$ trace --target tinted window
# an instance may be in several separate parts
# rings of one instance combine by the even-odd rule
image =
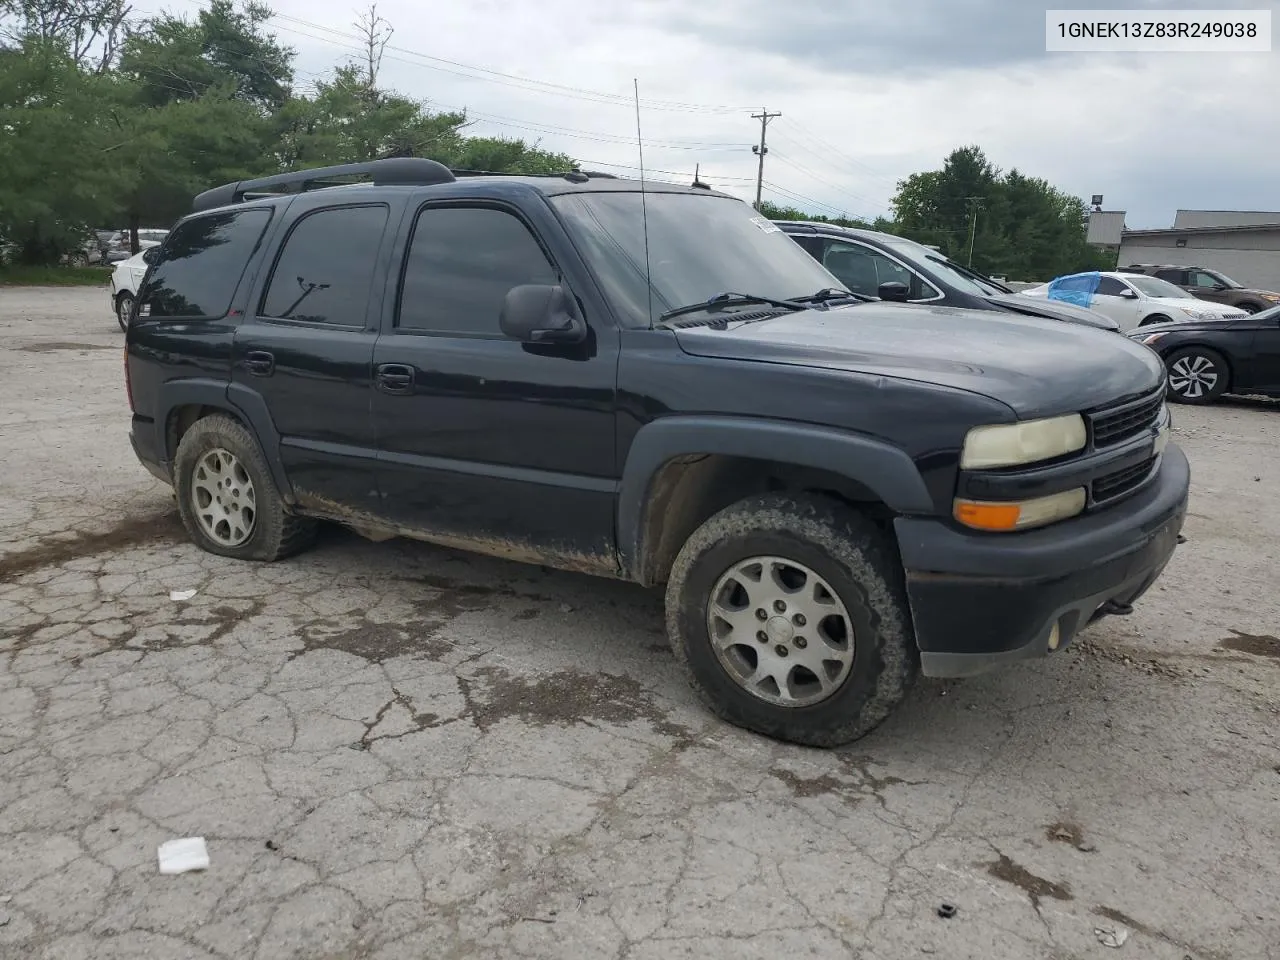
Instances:
[[[793,240],[812,256],[816,259],[821,260],[823,256],[823,252],[826,241],[821,238],[814,236],[805,236],[789,234]]]
[[[363,326],[379,248],[388,215],[387,207],[378,205],[327,209],[308,214],[294,225],[277,260],[260,312],[265,317],[320,323]]]
[[[1186,275],[1184,271],[1166,269],[1164,270],[1157,270],[1154,274],[1154,276],[1165,281],[1176,284],[1186,284]]]
[[[516,285],[557,283],[560,279],[540,246],[525,224],[511,214],[489,207],[428,208],[420,212],[412,236],[404,273],[397,325],[403,329],[448,333],[499,335],[499,313],[506,294]]]
[[[1110,277],[1101,277],[1096,292],[1097,295],[1113,296],[1122,296],[1128,288],[1118,279]]]
[[[824,266],[850,290],[872,297],[877,297],[880,284],[891,282],[907,284],[909,299],[923,299],[939,296],[938,292],[904,267],[878,251],[861,245],[837,241],[831,241],[824,258]]]
[[[139,295],[139,317],[215,318],[224,316],[249,259],[260,241],[272,214],[268,208],[255,208],[206,215],[188,220],[178,226],[168,238]]]

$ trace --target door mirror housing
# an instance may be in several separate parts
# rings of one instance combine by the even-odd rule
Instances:
[[[142,258],[144,263],[148,265],[154,265],[159,256],[159,247],[147,247],[142,252]]]
[[[877,295],[882,301],[901,302],[907,302],[909,295],[909,289],[907,284],[897,281],[889,281],[879,285],[877,289]]]
[[[1213,285],[1213,289],[1218,292],[1222,292],[1230,288],[1224,283],[1219,282]]]
[[[502,304],[499,320],[500,329],[507,337],[529,343],[577,343],[585,339],[587,332],[586,324],[579,314],[573,296],[562,285],[520,285],[509,290]]]
[[[1126,288],[1119,294],[1122,298],[1129,299],[1138,299],[1138,294],[1131,289]]]

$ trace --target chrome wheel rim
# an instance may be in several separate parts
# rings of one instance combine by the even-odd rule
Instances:
[[[1169,367],[1169,386],[1177,394],[1188,399],[1200,399],[1211,393],[1217,385],[1220,376],[1215,363],[1208,356],[1194,354],[1181,357]]]
[[[846,680],[853,665],[855,647],[853,626],[846,608],[833,588],[811,568],[790,559],[761,555],[738,562],[715,582],[707,607],[707,631],[718,660],[735,683],[756,698],[775,705],[796,708],[816,704],[834,695]]]
[[[190,492],[191,505],[202,530],[211,540],[224,547],[236,547],[245,543],[253,534],[256,518],[256,493],[251,479],[241,462],[230,451],[216,447],[202,455],[193,469]]]
[[[132,299],[128,297],[124,297],[119,301],[117,309],[119,322],[122,326],[127,325],[130,312],[132,308]]]

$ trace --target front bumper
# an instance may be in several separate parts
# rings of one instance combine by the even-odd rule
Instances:
[[[1183,451],[1171,442],[1165,449],[1156,476],[1140,492],[1098,512],[1037,530],[1014,534],[979,534],[963,532],[941,520],[900,518],[895,521],[923,673],[933,677],[960,677],[983,673],[1007,663],[1047,655],[1054,625],[1059,630],[1058,650],[1065,648],[1082,628],[1097,617],[1132,604],[1155,582],[1172,556],[1185,518],[1190,478],[1189,464]]]

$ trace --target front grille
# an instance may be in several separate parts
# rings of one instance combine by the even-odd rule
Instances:
[[[1121,497],[1137,488],[1149,477],[1157,459],[1152,457],[1144,462],[1096,479],[1091,483],[1091,493],[1094,504],[1100,505]]]
[[[1115,445],[1139,435],[1153,428],[1157,422],[1164,402],[1163,389],[1143,399],[1114,409],[1100,411],[1090,415],[1093,443],[1095,450]]]

